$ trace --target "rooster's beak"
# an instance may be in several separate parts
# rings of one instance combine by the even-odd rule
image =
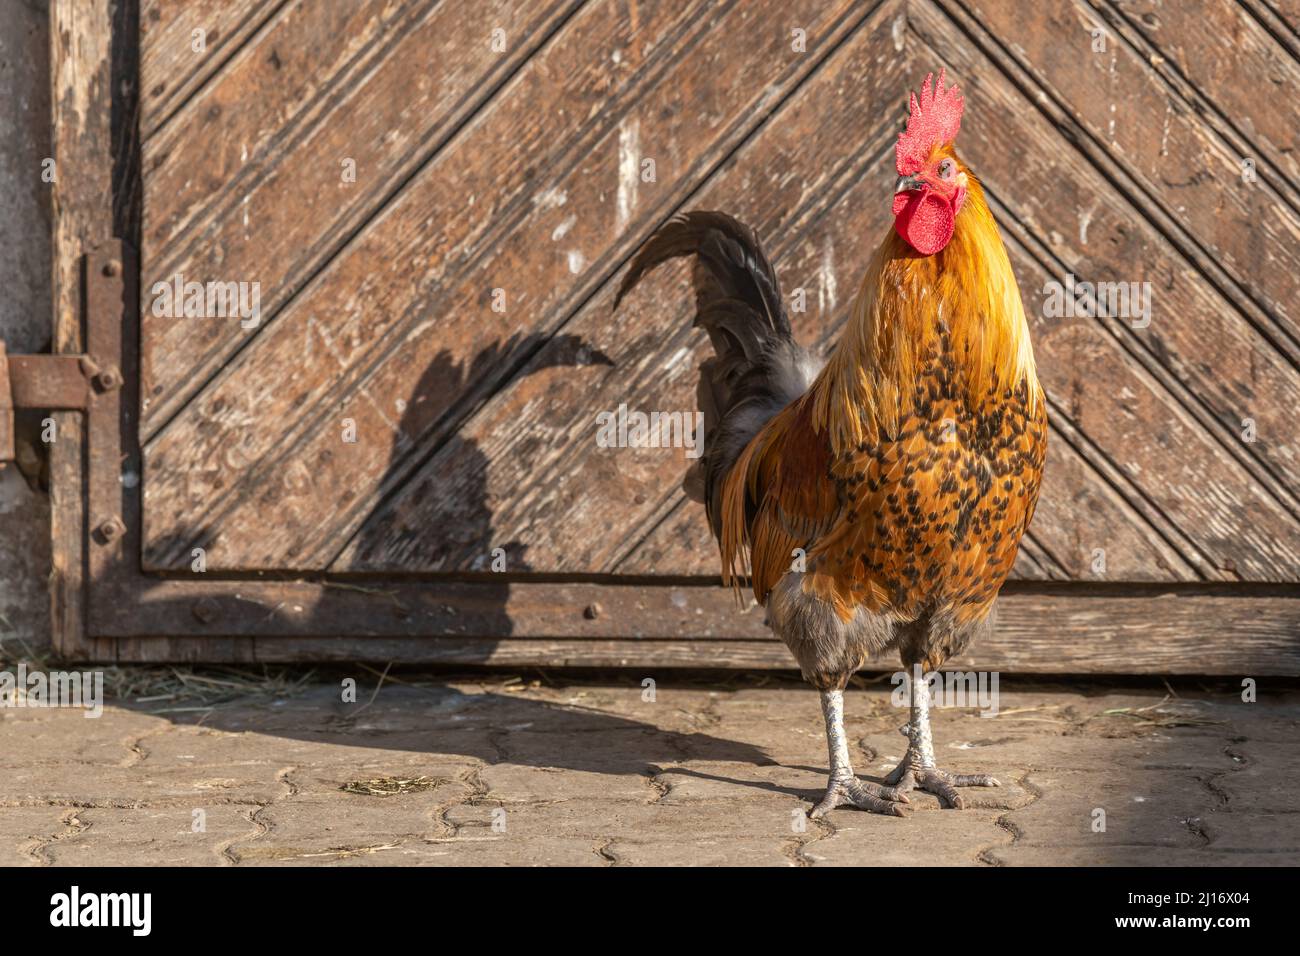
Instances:
[[[901,176],[896,183],[895,194],[921,189],[926,185],[924,181],[916,176]]]

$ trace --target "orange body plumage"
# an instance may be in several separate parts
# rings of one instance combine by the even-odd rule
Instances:
[[[875,253],[839,346],[807,393],[770,421],[751,441],[724,484],[721,548],[725,577],[732,582],[749,562],[755,596],[763,603],[799,548],[806,553],[805,588],[831,601],[846,620],[858,605],[906,619],[942,605],[951,605],[960,621],[984,616],[1009,572],[1037,501],[1046,444],[1046,416],[1020,297],[1004,247],[977,181],[968,174],[968,194],[953,240],[936,256],[916,256],[892,230]]]

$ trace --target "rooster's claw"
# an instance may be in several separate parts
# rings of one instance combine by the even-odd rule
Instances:
[[[820,818],[831,810],[841,806],[850,805],[868,811],[903,817],[908,815],[908,810],[901,805],[910,802],[905,793],[900,790],[860,781],[856,778],[840,779],[832,778],[823,799],[808,813],[812,819]]]
[[[918,789],[934,794],[954,809],[965,809],[965,802],[956,787],[1000,787],[1000,782],[989,774],[955,774],[932,767],[914,767],[910,759],[906,758],[885,779],[886,783],[895,786],[900,793]]]

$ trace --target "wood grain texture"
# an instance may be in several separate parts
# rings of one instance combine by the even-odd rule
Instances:
[[[626,405],[633,410],[694,413],[698,362],[709,353],[703,333],[690,330],[692,295],[684,282],[686,267],[677,264],[670,273],[677,281],[649,284],[613,313],[614,279],[610,279],[564,327],[564,339],[548,345],[457,434],[458,442],[443,447],[361,528],[333,570],[470,569],[495,547],[504,547],[515,565],[548,572],[610,571],[659,508],[676,494],[686,463],[683,449],[597,447],[596,414]],[[887,226],[887,209],[844,192],[855,182],[870,184],[888,178],[881,165],[895,131],[874,112],[850,108],[854,102],[884,103],[899,80],[881,61],[883,50],[891,49],[895,7],[883,7],[717,174],[690,197],[690,208],[726,208],[756,229],[779,270],[787,293],[804,288],[808,310],[791,315],[797,336],[813,342],[846,306],[855,282],[852,264],[864,260]],[[574,373],[561,356],[570,339],[599,350],[615,364]],[[826,161],[835,143],[861,143],[864,157],[852,153]],[[431,522],[452,532],[441,540],[421,536],[415,530]],[[667,573],[717,573],[716,561],[701,567],[676,567]],[[807,231],[815,224],[827,227],[815,236]]]
[[[1300,3],[1295,0],[1242,0],[1242,5],[1277,38],[1281,36],[1284,43],[1290,40],[1288,48],[1295,54],[1300,46]]]
[[[578,0],[549,0],[545,4],[505,0],[467,14],[459,4],[415,5],[381,17],[386,8],[375,7],[369,19],[346,18],[354,42],[338,51],[339,72],[327,81],[321,99],[252,170],[220,189],[204,216],[191,223],[176,244],[146,245],[145,290],[178,274],[195,281],[258,282],[262,323],[246,329],[236,319],[176,319],[141,310],[144,377],[142,420],[146,437],[178,410],[212,375],[229,376],[222,363],[263,331],[324,265],[346,247],[346,259],[333,264],[328,275],[349,281],[351,306],[338,301],[330,307],[356,309],[386,277],[376,262],[401,263],[422,279],[436,257],[412,253],[409,233],[395,237],[392,228],[422,228],[449,215],[472,192],[440,197],[442,205],[418,207],[424,219],[417,224],[393,214],[398,205],[387,201],[417,169],[423,182],[439,175],[439,164],[428,162],[506,77],[511,76]],[[258,94],[258,84],[287,82],[277,75],[292,67],[312,73],[319,67],[313,57],[278,59],[279,30],[274,30],[248,51],[211,95],[211,106],[186,114],[191,123],[177,134],[208,139],[232,124],[237,136],[239,109],[210,114],[224,99],[236,102]],[[390,242],[377,259],[373,242],[352,242],[353,234],[382,211]],[[311,32],[321,19],[319,4],[307,4],[303,18],[285,19],[283,31]],[[497,23],[509,23],[514,38],[502,53],[491,49],[491,31]],[[302,360],[302,336],[298,336],[289,362]],[[316,306],[299,304],[296,314],[305,321]],[[355,163],[355,182],[345,178],[345,163]],[[494,195],[495,188],[481,182],[477,195]],[[527,140],[498,142],[498,150]],[[278,384],[287,365],[281,365],[274,375]],[[350,3],[331,7],[350,12]],[[166,212],[157,221],[166,228]]]
[[[178,114],[144,145],[143,165],[147,171],[143,244],[149,271],[167,269],[194,242],[194,233],[229,211],[222,207],[240,204],[251,185],[282,161],[295,140],[347,95],[347,87],[387,38],[390,43],[420,10],[415,3],[399,4],[386,0],[346,3],[310,4],[299,0],[290,4],[238,53],[211,83],[186,102]],[[145,124],[157,123],[156,104],[146,104]],[[269,248],[275,240],[260,228],[258,240]]]
[[[243,43],[283,5],[283,0],[141,0],[139,30],[140,66],[140,86],[142,93],[142,137],[148,138],[217,71]],[[196,50],[195,30],[202,30],[202,50]]]
[[[623,345],[610,353],[620,364],[597,380],[574,381],[560,364],[541,357],[459,434],[475,451],[458,444],[443,450],[364,528],[334,567],[369,570],[471,568],[498,545],[534,571],[618,570],[668,574],[715,573],[716,553],[691,507],[664,533],[683,550],[652,542],[650,561],[629,560],[626,550],[662,519],[664,488],[679,502],[676,488],[685,462],[662,450],[595,450],[591,408],[692,408],[695,364],[681,350],[691,345],[698,361],[708,349],[688,333],[690,293],[681,282],[655,286],[612,318],[604,315],[606,292],[565,329],[592,343]],[[834,250],[844,301],[854,293],[855,273],[886,226],[880,183],[889,181],[889,156],[882,151],[874,166],[853,170],[854,188],[843,195],[803,166],[822,154],[817,134],[782,114],[771,126],[773,139],[788,130],[792,144],[771,146],[778,159],[770,165],[748,156],[769,148],[762,139],[736,157],[736,173],[745,184],[766,183],[764,190],[705,187],[696,204],[731,209],[765,236],[788,289],[815,285],[801,281],[825,267],[825,249]],[[1095,449],[1057,441],[1049,458],[1049,477],[1033,532],[1068,574],[1085,580],[1191,580],[1229,576],[1188,545],[1189,559],[1166,539],[1179,533],[1157,510],[1146,506],[1142,487],[1121,494],[1097,469]],[[1134,377],[1132,360],[1088,322],[1043,320],[1037,308],[1036,347],[1044,379],[1074,419],[1089,410],[1088,429],[1129,454],[1133,462],[1152,462],[1152,435],[1197,441],[1182,408],[1140,377],[1132,394],[1115,393],[1113,383]],[[774,219],[764,202],[787,211],[777,183],[795,176],[813,193],[835,194],[834,215],[809,214],[817,234],[786,236],[790,222]],[[818,99],[818,89],[837,90],[837,65],[833,62],[802,91],[798,101],[810,116],[852,116],[847,103]],[[1218,465],[1204,476],[1248,497],[1249,485],[1210,443],[1202,440],[1191,464]],[[988,176],[1009,181],[1024,172],[1016,159],[988,151]],[[1027,294],[1052,276],[1022,255],[1014,261]],[[845,48],[866,51],[846,71],[862,75],[884,36],[865,36]],[[868,130],[828,125],[834,139],[871,142]],[[1172,441],[1162,464],[1170,476],[1188,464]],[[796,329],[805,341],[824,330],[828,313],[813,310],[819,324]],[[620,330],[628,326],[646,335],[622,344]],[[1214,504],[1221,528],[1238,516]],[[446,538],[424,534],[429,527],[454,529]],[[1163,500],[1175,501],[1184,488],[1166,487]],[[534,411],[544,399],[551,413],[543,417]],[[865,99],[884,101],[889,94],[881,89]],[[1001,130],[976,134],[995,142]]]
[[[766,630],[759,608],[739,613],[729,588],[521,584],[501,585],[487,602],[451,587],[433,601],[427,588],[387,589],[387,596],[335,590],[329,594],[305,584],[282,585],[251,583],[242,600],[291,618],[292,627],[277,626],[264,614],[241,613],[228,618],[258,661],[300,659],[401,661],[522,666],[675,666],[791,669],[790,652]],[[1300,673],[1300,595],[1263,594],[1250,597],[1154,589],[1136,596],[1011,591],[999,598],[997,630],[947,668],[1045,674],[1110,674],[1142,672],[1260,677]],[[179,615],[189,609],[167,599],[180,584],[162,584],[146,615],[172,604],[175,622],[194,631]],[[422,615],[438,639],[401,637],[401,629]],[[223,646],[222,624],[214,619],[195,640]],[[899,662],[889,654],[869,663],[867,669],[893,670]],[[373,624],[365,631],[342,627],[364,616]],[[156,659],[187,652],[179,639]],[[407,619],[377,612],[383,606],[404,608]],[[594,620],[583,612],[594,604],[602,609]]]
[[[1211,105],[1216,116],[1203,115],[1206,122],[1233,130],[1248,148],[1247,154],[1264,160],[1283,174],[1274,181],[1277,188],[1294,191],[1300,176],[1300,134],[1295,93],[1300,77],[1300,64],[1296,58],[1296,4],[1288,2],[1278,6],[1289,8],[1291,50],[1279,43],[1286,30],[1277,30],[1257,4],[1212,0],[1193,5],[1159,3],[1154,0],[1088,0],[1107,24],[1118,26],[1111,11],[1117,12],[1141,39],[1151,72],[1170,79],[1193,98],[1202,98]]]
[[[52,247],[53,351],[78,354],[84,349],[81,324],[81,258],[84,251],[113,233],[111,141],[111,56],[112,18],[109,0],[56,0],[50,6],[52,142],[58,176],[52,186]],[[58,438],[49,448],[52,546],[51,591],[52,643],[57,653],[70,657],[112,657],[112,643],[86,634],[84,465],[82,415],[72,412],[54,412]]]
[[[688,505],[664,535],[682,547],[648,544],[653,557],[629,559],[624,551],[658,521],[665,490],[677,508],[682,463],[678,452],[648,449],[594,449],[593,408],[693,408],[695,364],[681,351],[689,347],[698,360],[708,348],[689,332],[690,292],[680,281],[630,299],[617,316],[607,315],[607,289],[564,330],[608,350],[618,367],[576,379],[543,354],[459,434],[469,440],[446,448],[383,511],[377,512],[334,567],[361,570],[427,570],[471,567],[498,544],[536,571],[616,570],[658,574],[715,574],[719,566],[699,509]],[[879,200],[889,181],[893,129],[875,130],[841,98],[887,101],[888,80],[866,91],[844,87],[843,75],[868,74],[893,22],[884,17],[878,30],[855,39],[737,159],[728,173],[693,199],[699,207],[728,208],[760,228],[789,293],[802,288],[818,306],[793,318],[802,341],[830,342],[857,283],[857,273],[887,226],[887,210]],[[1035,519],[1036,534],[1065,556],[1069,573],[1091,580],[1095,548],[1108,550],[1105,575],[1121,580],[1196,580],[1195,571],[1096,477],[1067,445],[1062,453],[1063,480],[1049,481],[1056,494]],[[871,164],[839,169],[849,187],[822,172],[819,156],[838,142],[872,142],[885,143]],[[800,182],[803,195],[824,196],[824,205],[781,220],[790,209],[782,182]],[[811,124],[800,117],[843,116],[846,124]],[[451,539],[417,533],[427,527],[453,528]],[[490,527],[477,503],[485,496],[492,504]],[[638,329],[638,338],[626,341],[624,328]],[[536,414],[544,396],[547,415]]]
[[[304,341],[327,340],[341,369],[336,375],[295,376],[285,389],[281,373],[304,348],[279,326],[232,365],[200,402],[151,447],[149,566],[167,567],[200,538],[213,543],[217,569],[321,568],[347,542],[336,569],[443,570],[481,568],[495,546],[504,546],[515,566],[544,571],[603,572],[624,565],[631,551],[681,500],[675,486],[683,463],[656,453],[620,450],[619,467],[599,466],[591,452],[589,379],[621,386],[631,367],[633,389],[604,388],[602,405],[689,410],[699,342],[686,333],[681,286],[661,296],[677,304],[601,325],[584,316],[569,324],[565,338],[542,350],[481,414],[495,417],[452,434],[466,407],[483,401],[499,383],[493,371],[537,349],[531,339],[512,338],[476,351],[421,333],[372,370],[356,373],[388,331],[387,319],[359,315],[352,296],[347,326],[307,315]],[[1295,372],[1260,342],[1203,287],[1200,302],[1173,302],[1218,325],[1190,333],[1178,324],[1145,330],[1152,343],[1135,343],[1132,329],[1103,330],[1083,320],[1040,322],[1036,334],[1044,377],[1080,441],[1061,443],[1060,483],[1049,480],[1034,534],[1053,573],[1094,579],[1098,550],[1105,550],[1106,580],[1287,579],[1296,564],[1293,546],[1273,539],[1272,528],[1295,526],[1277,487],[1257,493],[1232,448],[1203,434],[1202,393],[1222,386],[1224,369],[1188,363],[1162,335],[1182,336],[1181,351],[1205,351],[1212,335],[1244,341],[1227,356],[1251,355],[1255,376],[1271,390],[1297,388]],[[735,166],[734,182],[763,182],[773,201],[806,165],[799,189],[815,197],[832,188],[819,157],[866,134],[820,118],[886,114],[853,108],[863,102],[887,104],[893,79],[816,100],[832,65],[804,85],[772,128],[796,125],[765,174]],[[998,144],[1039,135],[1043,146],[1028,162],[1042,189],[1010,190],[1011,232],[1024,223],[1026,244],[1035,240],[1048,211],[1027,208],[1016,194],[1053,195],[1057,152],[1070,149],[1045,123],[1035,127],[1010,87],[989,70],[989,124],[967,123],[991,182],[1014,181],[1025,166]],[[860,189],[850,200],[839,194],[835,213],[809,213],[810,235],[789,238],[799,248],[794,281],[813,275],[823,304],[828,277],[843,303],[854,294],[853,263],[864,261],[882,225],[870,189]],[[1029,304],[1063,259],[1121,275],[1135,254],[1122,201],[1108,198],[1091,214],[1095,248],[1055,233],[1015,260]],[[590,212],[568,198],[586,182],[610,177],[585,167],[542,196],[565,195],[567,206],[537,210],[515,234],[522,245],[549,228],[582,250],[618,241],[582,235]],[[550,297],[568,281],[565,258],[534,240],[517,254],[507,245],[493,260]],[[884,76],[870,59],[895,47],[900,8],[884,7],[849,45],[869,54],[855,65],[859,75]],[[689,557],[655,548],[658,573],[710,573],[710,552],[693,545]],[[477,271],[462,288],[450,287],[454,314],[482,312],[485,277]],[[747,213],[745,203],[767,201],[735,188],[697,192],[695,198]],[[1075,189],[1107,193],[1105,182],[1074,160]],[[342,418],[351,418],[368,440],[351,450],[335,434]],[[527,305],[511,331],[522,337],[551,299]],[[1290,455],[1276,420],[1267,419],[1269,455]],[[407,465],[445,442],[407,487]],[[922,35],[951,35],[951,27],[931,14]],[[258,516],[273,510],[284,519],[267,533]],[[752,212],[767,236],[786,227]],[[606,373],[593,348],[621,363]],[[308,304],[325,308],[326,293],[312,289]],[[303,310],[291,310],[285,320],[301,327]],[[607,189],[590,213],[612,204]],[[392,497],[359,526],[377,500]],[[383,311],[410,310],[409,299]],[[629,346],[611,353],[606,341]],[[1234,383],[1247,373],[1229,368]]]
[[[646,71],[658,69],[701,29],[698,4],[656,6],[655,15],[639,22],[589,11],[529,63],[515,83],[481,112],[476,122],[455,138],[287,311],[188,408],[184,417],[152,442],[148,452],[158,504],[151,506],[149,564],[165,560],[156,542],[161,534],[175,536],[188,517],[187,499],[199,496],[222,522],[232,497],[257,493],[262,503],[284,509],[278,498],[301,499],[304,456],[295,454],[270,484],[246,472],[253,465],[266,472],[304,430],[338,429],[337,405],[356,387],[355,380],[387,353],[403,357],[398,345],[409,336],[416,345],[434,340],[447,350],[447,368],[432,384],[452,398],[463,386],[449,380],[482,349],[484,315],[491,289],[505,278],[477,278],[468,305],[452,301],[446,286],[498,244],[534,206],[541,189],[529,181],[557,162],[574,163],[574,142],[548,134],[555,104],[567,104],[575,117],[586,117],[587,136],[576,144],[584,152],[591,150],[590,138],[609,126],[608,112],[590,110],[599,100],[629,103]],[[417,405],[411,387],[372,408],[384,433],[398,417],[397,400]],[[362,451],[382,438],[364,427]],[[282,370],[298,367],[306,356],[312,368],[287,377]],[[315,524],[316,503],[303,500],[309,523]],[[628,57],[615,64],[608,53],[612,47]],[[242,555],[223,564],[237,567]]]
[[[440,421],[447,412],[464,415],[538,345],[662,216],[693,189],[702,171],[719,162],[774,102],[811,68],[812,54],[789,54],[784,35],[741,28],[774,15],[752,5],[699,8],[648,7],[637,25],[602,8],[584,9],[459,138],[410,184],[375,225],[175,422],[151,443],[147,563],[160,567],[176,561],[194,500],[201,500],[221,539],[209,552],[217,567],[323,567],[347,540],[336,524],[321,526],[322,509],[353,522],[362,521],[393,462],[422,443],[447,436],[457,423]],[[656,160],[656,182],[639,187],[636,202],[619,176],[632,137]],[[847,28],[841,8],[810,3],[810,51],[824,50]],[[305,341],[320,358],[311,374],[284,375],[302,359]],[[359,439],[354,446],[339,443],[340,421],[355,420]],[[500,315],[490,308],[493,288],[504,288],[509,305]],[[260,517],[269,507],[280,515],[270,535]],[[567,140],[553,135],[556,119],[574,130]],[[740,82],[766,70],[770,83]],[[717,73],[703,76],[701,63],[714,63]]]

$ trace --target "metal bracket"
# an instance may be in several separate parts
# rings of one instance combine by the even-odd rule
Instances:
[[[86,408],[86,466],[85,471],[88,581],[87,622],[93,634],[134,613],[139,564],[140,492],[140,456],[136,441],[137,367],[134,351],[134,335],[123,330],[132,320],[137,291],[135,257],[119,239],[102,243],[86,253],[83,262],[85,347],[92,360],[87,367],[90,399]]]
[[[4,341],[0,339],[0,468],[16,458],[16,413],[23,410],[85,411],[93,400],[95,390],[104,391],[108,387],[120,387],[121,378],[118,374],[114,385],[111,377],[99,382],[106,374],[115,373],[114,369],[100,370],[87,355],[8,354]]]

